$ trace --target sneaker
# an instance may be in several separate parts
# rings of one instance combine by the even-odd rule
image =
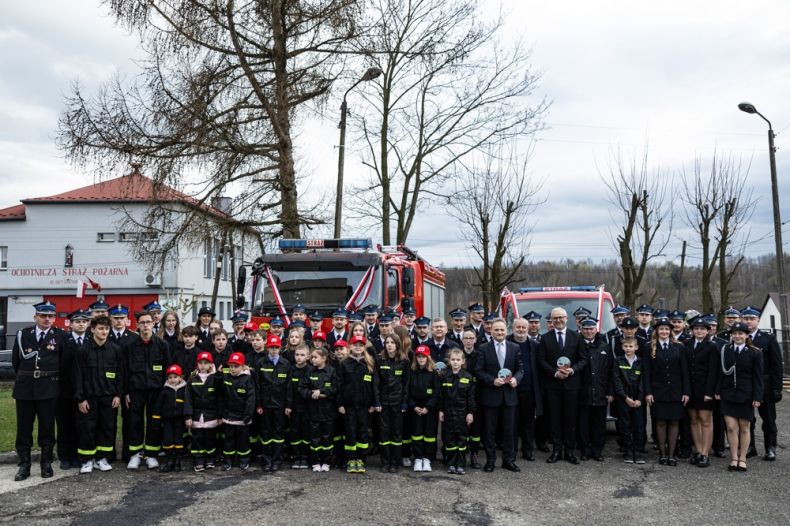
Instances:
[[[202,472],[205,470],[205,466],[202,460],[199,460],[194,463],[194,471],[197,472]]]
[[[357,463],[357,473],[366,473],[366,467],[364,461],[360,460],[358,460]]]
[[[301,462],[297,460],[298,461],[295,461],[291,464],[290,469],[296,470],[297,469],[301,469]]]
[[[322,466],[318,464],[314,464],[312,467],[312,471],[315,472],[321,472]]]
[[[635,457],[632,455],[628,455],[624,456],[624,463],[631,464],[633,464],[635,460]]]
[[[150,457],[146,457],[146,463],[147,467],[149,470],[156,469],[159,467],[159,463],[157,459],[152,456],[148,456]]]
[[[222,469],[224,471],[230,471],[232,468],[232,461],[226,458],[223,462]]]
[[[460,475],[464,475],[465,473],[465,469],[462,467],[457,467],[456,470],[456,474]]]
[[[414,462],[413,467],[413,471],[416,472],[422,472],[423,470],[423,460],[419,458],[416,458]]]
[[[450,474],[455,474],[456,472],[456,467],[451,465],[448,469],[447,472]]]
[[[112,470],[112,466],[109,464],[106,458],[103,458],[96,462],[95,463],[96,466],[100,471],[105,472]]]
[[[205,463],[205,469],[207,470],[214,469],[215,467],[215,462],[212,460],[210,460]]]
[[[137,470],[139,467],[141,461],[141,457],[139,453],[132,455],[127,465],[127,469],[132,470]]]
[[[422,459],[422,471],[425,472],[430,472],[432,471],[431,462],[429,459]]]
[[[330,467],[329,464],[322,464],[321,467],[321,471],[324,472],[328,472],[330,471]]]
[[[406,457],[403,457],[401,462],[403,467],[407,468],[412,466],[412,463],[410,458]]]
[[[248,460],[241,460],[239,464],[240,469],[243,471],[249,470],[250,464]]]
[[[641,454],[637,454],[635,457],[635,463],[638,464],[645,464],[646,462],[645,456]]]
[[[347,463],[346,471],[350,474],[356,473],[356,461],[354,460],[349,460]]]
[[[94,467],[94,463],[92,460],[84,463],[82,465],[79,472],[81,474],[88,474],[92,472]]]

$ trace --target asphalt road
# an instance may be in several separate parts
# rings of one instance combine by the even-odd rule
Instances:
[[[22,486],[12,481],[15,465],[0,465],[0,522],[24,524],[141,526],[151,524],[381,524],[440,525],[539,524],[717,524],[790,524],[790,404],[786,401],[779,405],[779,460],[773,463],[751,458],[748,473],[728,473],[725,459],[715,459],[711,468],[701,469],[684,463],[674,468],[658,465],[653,454],[644,466],[622,464],[609,442],[606,463],[587,461],[576,467],[564,462],[548,465],[542,453],[536,462],[519,461],[523,471],[517,475],[500,469],[490,474],[472,470],[465,476],[449,475],[438,469],[429,474],[402,471],[397,474],[384,474],[371,466],[366,475],[349,475],[336,471],[320,474],[304,471],[286,471],[268,475],[255,468],[243,474],[236,468],[228,473],[214,471],[197,474],[189,470],[181,473],[127,472],[119,463],[113,472],[81,475],[56,469],[56,479],[42,483],[34,464],[33,477]]]

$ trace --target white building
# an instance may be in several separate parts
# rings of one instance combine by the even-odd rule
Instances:
[[[781,331],[782,325],[782,314],[780,308],[781,296],[776,291],[768,294],[762,307],[762,311],[759,324],[759,329],[776,334],[778,340],[781,345],[784,336]],[[790,312],[790,295],[785,295],[785,299],[788,312]]]
[[[210,303],[220,244],[219,228],[207,233],[201,247],[191,249],[185,242],[169,253],[164,267],[153,269],[133,259],[132,242],[143,234],[152,243],[159,243],[158,233],[137,231],[123,226],[127,217],[141,217],[149,209],[152,195],[178,213],[199,211],[205,219],[235,223],[219,209],[200,204],[192,198],[169,187],[154,187],[152,180],[136,173],[56,195],[23,199],[20,204],[0,210],[0,324],[7,328],[8,342],[1,342],[0,348],[10,344],[10,339],[20,327],[31,323],[34,304],[47,299],[57,304],[59,326],[65,327],[68,312],[85,307],[102,295],[108,304],[127,304],[133,312],[154,299],[179,312],[183,325],[194,322],[199,308]],[[227,321],[233,313],[232,266],[244,260],[247,250],[251,259],[257,257],[258,242],[249,230],[243,235],[234,235],[235,262],[228,257],[223,258],[216,307],[218,319]],[[91,280],[101,287],[101,293],[89,287],[83,298],[76,297],[79,284]]]

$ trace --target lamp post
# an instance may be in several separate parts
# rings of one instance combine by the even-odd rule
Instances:
[[[775,135],[770,121],[758,111],[752,103],[743,102],[737,105],[741,111],[751,114],[755,114],[762,118],[769,126],[768,132],[769,154],[771,178],[771,184],[776,251],[776,263],[778,275],[778,280],[781,320],[782,340],[783,346],[786,350],[790,337],[790,320],[788,320],[787,301],[784,274],[783,249],[780,212],[775,152],[776,148],[774,144]]]
[[[344,159],[347,105],[346,98],[353,89],[362,82],[374,80],[382,74],[382,70],[376,67],[372,67],[367,70],[360,79],[355,82],[344,94],[341,106],[341,117],[339,125],[340,133],[338,160],[337,189],[336,196],[335,212],[334,235],[336,239],[341,237],[342,202],[343,194]]]

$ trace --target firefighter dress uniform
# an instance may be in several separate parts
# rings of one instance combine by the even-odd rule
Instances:
[[[33,424],[38,418],[38,443],[41,448],[41,477],[48,478],[54,474],[51,466],[55,441],[55,422],[59,393],[60,353],[64,338],[64,333],[55,327],[43,328],[36,325],[19,330],[17,334],[12,353],[12,363],[16,376],[12,395],[16,402],[17,429],[15,447],[19,460],[19,470],[15,477],[16,481],[25,480],[30,474]],[[56,315],[56,305],[47,301],[34,305],[37,315]]]

